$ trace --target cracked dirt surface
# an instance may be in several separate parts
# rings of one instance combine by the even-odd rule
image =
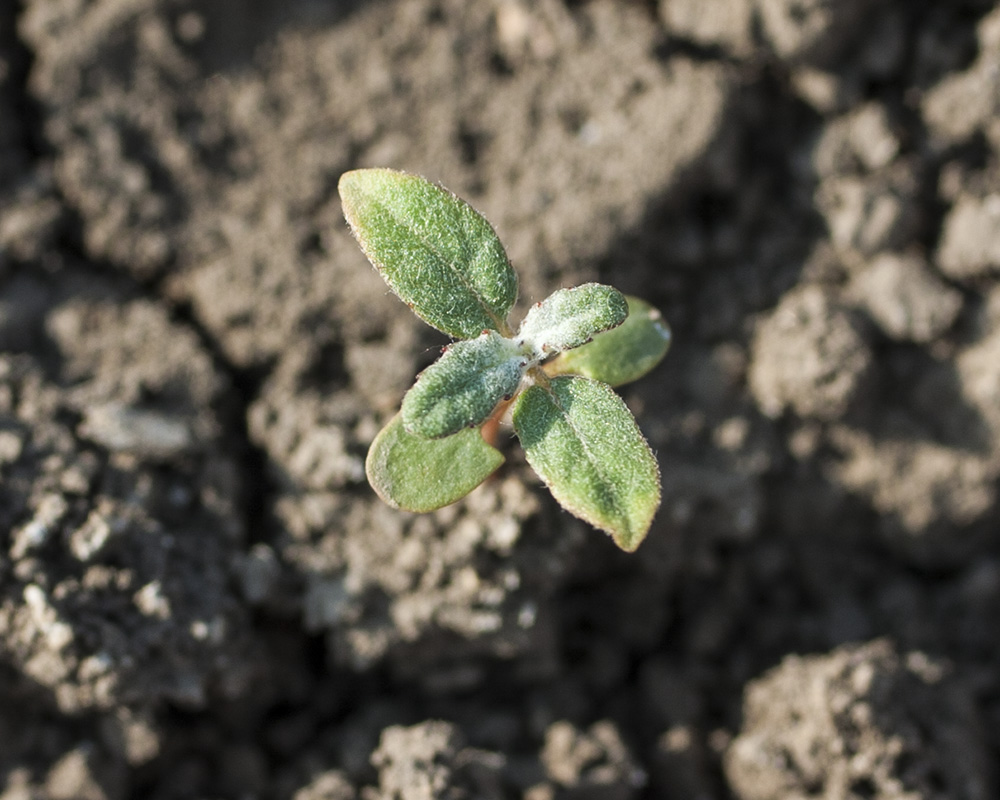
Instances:
[[[657,2],[460,0],[21,0],[0,8],[0,800],[167,798],[585,798],[985,800],[998,792],[1000,741],[1000,8],[990,1],[664,0]],[[467,198],[492,221],[521,276],[521,308],[557,288],[599,279],[654,302],[673,326],[675,347],[657,371],[623,391],[660,459],[665,499],[646,543],[631,557],[554,505],[512,446],[500,474],[457,505],[422,517],[385,508],[364,483],[364,451],[443,340],[390,295],[349,236],[335,191],[343,170],[378,164],[426,174]]]

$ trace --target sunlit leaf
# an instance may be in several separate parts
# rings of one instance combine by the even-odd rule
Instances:
[[[558,290],[529,310],[516,337],[533,348],[540,356],[579,347],[590,341],[596,334],[622,324],[628,314],[626,298],[614,288],[595,283],[591,283],[568,289]]]
[[[406,432],[398,413],[378,435],[372,444],[366,460],[366,470],[369,482],[381,499],[393,507],[416,512],[432,511],[461,499],[497,469],[504,461],[503,455],[483,440],[478,430],[466,429],[452,436],[439,439],[426,439]]]
[[[660,502],[659,469],[655,458],[626,405],[607,384],[581,377],[567,376],[552,379],[547,386],[537,384],[526,389],[515,401],[513,409],[514,428],[525,450],[528,461],[563,507],[575,515],[610,534],[618,546],[627,551],[634,551],[645,537]]]
[[[405,396],[402,405],[402,419],[407,430],[420,436],[435,438],[450,435],[464,428],[477,425],[485,421],[500,401],[509,398],[518,388],[528,360],[514,341],[503,337],[494,331],[488,331],[478,338],[456,342],[448,347],[440,359],[421,373],[416,383]]]
[[[392,290],[430,325],[457,338],[474,338],[487,328],[507,333],[506,318],[517,296],[517,277],[494,230],[480,214],[452,193],[418,176],[389,169],[364,169],[343,173],[338,186],[346,218],[368,259],[378,269]]]
[[[623,324],[611,330],[596,335],[591,342],[573,350],[562,353],[544,366],[549,374],[577,374],[617,386],[636,380],[652,370],[666,354],[671,342],[671,331],[659,312],[646,302],[628,295],[629,315]]]

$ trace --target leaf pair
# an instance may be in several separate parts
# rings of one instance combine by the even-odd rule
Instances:
[[[629,410],[610,387],[636,379],[657,364],[669,347],[669,330],[651,306],[598,283],[558,291],[529,311],[515,335],[506,320],[517,296],[517,280],[498,238],[484,218],[455,195],[417,176],[385,169],[346,172],[338,184],[347,220],[367,256],[396,294],[430,325],[458,339],[420,377],[403,399],[402,410],[373,441],[366,464],[370,484],[388,504],[412,511],[429,511],[460,499],[492,473],[505,459],[477,430],[512,401],[512,422],[530,463],[565,509],[609,533],[624,550],[634,550],[647,532],[660,500],[659,469]]]
[[[448,347],[440,359],[420,375],[415,385],[404,398],[402,406],[403,423],[407,431],[428,438],[441,438],[484,423],[501,401],[511,399],[529,370],[549,355],[579,347],[591,340],[595,334],[622,324],[628,315],[627,299],[615,289],[597,284],[588,284],[572,289],[559,290],[529,311],[515,339],[503,337],[494,330],[486,330],[477,338],[457,342]]]

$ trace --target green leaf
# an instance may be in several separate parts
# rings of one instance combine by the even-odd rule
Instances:
[[[426,439],[407,433],[403,425],[401,415],[397,414],[378,435],[372,444],[366,460],[366,471],[369,482],[381,499],[393,507],[416,512],[432,511],[459,500],[481,483],[505,461],[503,455],[483,440],[478,430],[466,429],[452,436],[440,439]]]
[[[528,345],[541,357],[548,354],[576,348],[589,342],[595,334],[621,325],[628,315],[627,298],[614,288],[590,282],[574,288],[558,290],[529,310],[518,332],[518,339]]]
[[[645,536],[660,502],[660,488],[658,464],[628,408],[607,384],[580,377],[569,376],[553,378],[546,387],[538,383],[524,391],[514,403],[513,424],[529,462],[564,508],[598,528],[609,533],[619,547],[630,552],[636,549]]]
[[[517,296],[517,279],[499,240],[489,223],[462,199],[418,176],[388,169],[362,169],[342,174],[338,187],[347,221],[369,260],[378,269],[392,290],[430,325],[456,338],[471,339],[487,329],[508,333],[506,318]]]
[[[405,395],[402,405],[402,416],[406,431],[423,437],[436,438],[450,435],[466,427],[478,425],[487,419],[499,402],[512,396],[517,389],[529,360],[514,341],[505,338],[494,331],[488,331],[476,339],[455,342],[449,346],[439,360],[422,372],[416,383]]]
[[[546,365],[546,372],[551,375],[564,374],[577,374],[617,386],[636,380],[654,368],[669,350],[672,332],[658,311],[643,300],[628,295],[629,314],[623,325],[595,336],[592,342],[574,350],[560,354]]]

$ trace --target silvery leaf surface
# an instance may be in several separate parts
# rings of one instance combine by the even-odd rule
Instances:
[[[512,396],[518,388],[529,360],[520,347],[512,340],[504,338],[494,331],[487,331],[477,338],[456,342],[448,347],[440,359],[421,373],[416,383],[405,395],[402,405],[402,419],[408,432],[424,437],[435,438],[450,435],[464,428],[479,425],[489,417],[499,402]]]
[[[628,315],[628,308],[625,296],[612,287],[590,282],[574,288],[558,290],[528,311],[516,337],[536,353],[538,358],[584,345],[597,334],[622,324]]]

